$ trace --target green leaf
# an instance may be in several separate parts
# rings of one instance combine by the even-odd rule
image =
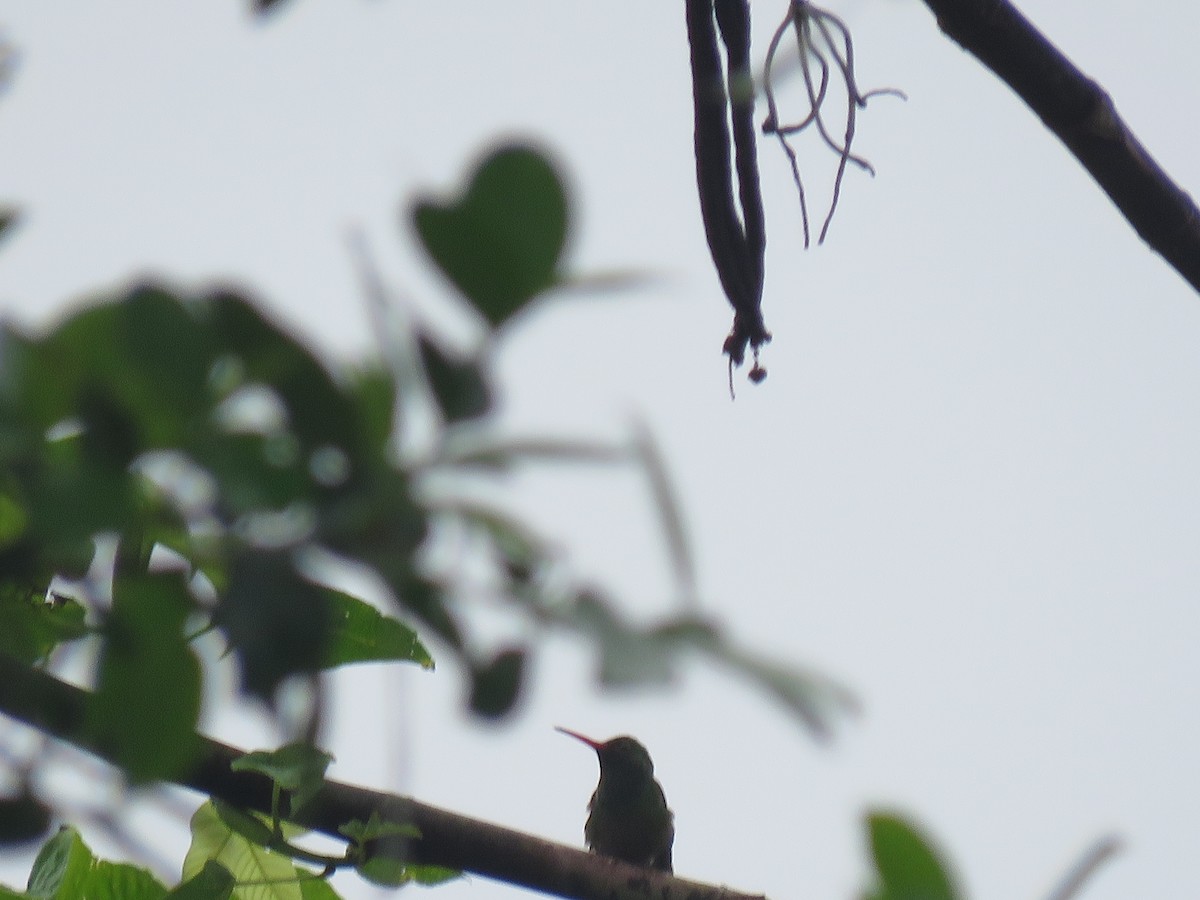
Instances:
[[[88,876],[95,862],[95,858],[75,828],[65,826],[40,849],[33,865],[28,884],[27,896],[41,900],[54,900],[83,897]]]
[[[286,433],[265,434],[213,434],[204,444],[193,444],[192,455],[198,465],[207,470],[215,479],[221,507],[231,518],[267,510],[282,511],[292,504],[309,500],[316,489],[304,459]]]
[[[414,838],[418,838],[422,835],[417,827],[409,823],[401,823],[384,820],[376,809],[371,814],[367,822],[355,819],[338,827],[338,831],[354,843],[360,845],[379,838],[392,836]]]
[[[237,882],[228,869],[214,860],[207,860],[200,871],[179,885],[167,895],[172,900],[229,900]]]
[[[231,292],[218,292],[208,299],[204,310],[221,348],[236,359],[244,369],[245,383],[265,385],[273,390],[286,408],[289,428],[299,440],[305,455],[325,445],[339,448],[353,459],[360,455],[361,433],[353,404],[326,369],[307,347],[269,319],[245,298]]]
[[[332,621],[328,591],[299,576],[288,553],[261,551],[241,555],[232,564],[227,588],[220,600],[214,620],[225,633],[241,662],[243,686],[247,691],[270,702],[280,681],[292,674],[317,671],[328,651]]]
[[[254,844],[268,848],[275,841],[275,834],[265,816],[255,812],[244,811],[223,800],[215,799],[212,802],[217,813],[223,823],[242,838]]]
[[[300,882],[303,900],[341,900],[340,896],[326,879],[317,877],[314,873],[313,877],[304,877]]]
[[[878,812],[868,814],[867,822],[872,852],[880,884],[868,896],[873,900],[956,900],[960,895],[954,887],[947,871],[929,842],[912,826],[896,815]]]
[[[746,651],[725,641],[715,641],[703,648],[713,657],[725,663],[763,688],[789,711],[799,717],[818,738],[827,737],[836,716],[856,712],[859,707],[857,699],[848,689],[829,678]]]
[[[239,887],[233,896],[269,900],[302,900],[302,890],[297,880],[299,872],[289,858],[252,843],[232,830],[224,823],[211,802],[202,805],[193,816],[191,822],[192,841],[183,864],[183,876],[185,880],[196,876],[208,861],[213,860],[224,866],[234,877],[239,884],[254,882],[253,889],[247,890]]]
[[[507,515],[480,505],[467,503],[458,506],[457,511],[465,517],[469,523],[480,529],[490,541],[495,553],[510,579],[518,586],[528,585],[539,570],[546,565],[546,544],[523,523]],[[522,593],[518,590],[513,592],[514,599],[522,600]]]
[[[510,648],[499,653],[487,664],[473,670],[470,699],[470,707],[473,712],[486,718],[499,718],[512,710],[518,698],[524,675],[526,652],[518,648]]]
[[[374,661],[399,661],[414,662],[426,669],[434,668],[434,660],[418,638],[415,631],[394,618],[385,615],[369,604],[348,594],[327,588],[332,628],[322,664],[325,669],[352,663]]]
[[[371,883],[385,887],[400,887],[411,881],[408,867],[403,860],[386,855],[370,856],[355,869],[360,876]]]
[[[233,771],[254,771],[269,777],[281,788],[292,794],[292,812],[301,807],[323,787],[325,772],[334,757],[308,744],[292,743],[273,751],[256,751],[246,754],[230,764]]]
[[[120,435],[134,448],[169,447],[184,444],[196,426],[203,422],[214,400],[207,381],[215,355],[211,333],[171,291],[155,285],[140,286],[114,301],[92,304],[68,319],[41,343],[38,363],[52,376],[53,394],[47,386],[41,387],[36,406],[56,420],[84,413],[102,446]]]
[[[346,389],[352,398],[361,429],[368,446],[376,449],[381,453],[386,453],[394,431],[396,403],[396,384],[390,372],[376,367],[370,367],[354,371],[349,378]]]
[[[685,614],[650,628],[637,627],[626,622],[610,602],[593,590],[583,590],[572,604],[567,604],[556,610],[560,620],[590,637],[600,652],[599,680],[602,684],[615,687],[667,683],[674,677],[679,659],[687,652],[700,653],[724,664],[765,689],[799,718],[820,738],[828,735],[834,716],[857,710],[857,702],[849,691],[832,680],[746,651],[733,644],[711,621]]]
[[[55,563],[68,560],[80,553],[80,545],[88,546],[87,558],[90,562],[92,538],[101,531],[124,532],[135,519],[137,505],[133,479],[124,471],[90,457],[83,436],[77,434],[41,444],[24,477],[22,505],[28,518],[27,538],[39,548],[44,558]]]
[[[0,586],[0,652],[29,664],[43,660],[59,643],[84,637],[89,632],[85,622],[85,609],[77,601],[57,595],[48,600],[38,592],[26,590],[14,585]]]
[[[325,503],[319,511],[317,538],[330,549],[374,566],[387,581],[391,569],[410,570],[412,563],[411,557],[426,537],[428,525],[425,512],[416,502],[410,482],[404,473],[388,466],[380,465],[363,474],[351,490],[343,491],[336,500]]]
[[[389,844],[386,838],[380,842],[385,849],[380,853],[369,854],[366,860],[357,867],[358,873],[365,879],[379,885],[390,887],[399,887],[412,882],[428,886],[433,886],[461,877],[460,871],[437,866],[406,863],[403,859],[403,845]]]
[[[377,884],[392,887],[398,887],[414,879],[411,866],[405,862],[409,839],[420,838],[420,831],[412,824],[384,820],[377,811],[372,811],[368,821],[353,820],[339,827],[339,832],[348,837],[365,857],[356,869],[362,877]]]
[[[88,705],[87,727],[92,737],[115,758],[134,782],[168,779],[185,770],[196,758],[200,747],[195,731],[200,708],[201,669],[182,632],[194,604],[180,573],[153,573],[119,579],[115,582],[113,609],[105,625],[97,688]]]
[[[505,146],[488,156],[474,173],[464,195],[451,201],[427,200],[417,203],[412,214],[415,226],[424,247],[441,270],[494,326],[504,323],[536,296],[554,283],[568,228],[567,201],[563,184],[550,162],[539,152],[523,146]]]
[[[446,421],[453,422],[480,417],[490,409],[492,400],[482,363],[471,359],[455,359],[442,350],[435,340],[422,333],[418,340],[422,361],[432,393]]]
[[[408,868],[413,882],[427,887],[439,885],[462,877],[462,873],[458,870],[432,865],[418,865],[414,864]]]
[[[680,650],[694,648],[698,642],[709,642],[715,638],[711,627],[694,620],[694,628],[674,631],[665,628],[645,630],[630,625],[619,616],[613,605],[594,591],[584,590],[566,613],[567,620],[593,640],[600,652],[598,679],[604,685],[618,688],[648,684],[666,684],[674,677]]]
[[[104,861],[98,861],[87,877],[84,896],[88,900],[162,900],[167,894],[167,888],[146,869],[127,864]]]

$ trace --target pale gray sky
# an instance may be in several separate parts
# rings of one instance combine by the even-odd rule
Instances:
[[[1087,893],[1089,900],[1194,897],[1200,708],[1200,298],[1141,243],[1089,179],[1014,95],[944,37],[917,0],[850,0],[836,4],[855,34],[861,84],[903,88],[910,100],[879,99],[861,116],[858,147],[879,169],[875,180],[851,171],[827,245],[804,253],[787,162],[767,143],[761,153],[768,222],[766,383],[728,398],[720,347],[731,317],[706,254],[692,174],[690,93],[682,2],[298,0],[267,26],[253,23],[235,0],[131,0],[122,4],[3,3],[0,24],[22,54],[15,82],[0,102],[0,199],[21,205],[27,221],[0,251],[0,299],[5,315],[41,323],[90,293],[150,272],[198,285],[215,276],[245,283],[331,356],[372,347],[368,319],[343,239],[347,225],[363,226],[390,281],[466,341],[467,319],[443,313],[449,293],[415,249],[398,213],[416,190],[449,188],[497,136],[531,135],[566,164],[580,214],[571,257],[580,271],[635,267],[656,275],[641,291],[552,302],[507,336],[499,362],[509,429],[622,440],[637,415],[659,438],[687,511],[707,607],[746,643],[838,676],[862,697],[865,712],[821,749],[757,693],[698,665],[673,692],[620,698],[593,693],[589,661],[575,642],[557,641],[537,657],[535,688],[521,716],[501,728],[482,729],[462,716],[459,674],[354,672],[331,741],[335,777],[393,790],[560,840],[579,842],[596,764],[551,727],[559,723],[601,737],[632,732],[648,745],[677,818],[678,873],[780,897],[853,897],[866,872],[860,813],[877,804],[909,811],[939,839],[975,899],[1041,898],[1090,840],[1115,830],[1128,844]],[[1025,0],[1021,8],[1088,73],[1102,82],[1158,161],[1186,187],[1200,186],[1196,4]],[[661,609],[671,583],[648,498],[637,472],[554,473],[519,480],[516,499],[589,576],[601,578],[638,610]],[[507,896],[512,889],[478,879],[441,890],[443,900]],[[785,2],[754,0],[758,61]],[[827,195],[833,157],[806,155],[814,207]],[[256,724],[231,718],[212,723],[221,738],[252,741]],[[20,884],[31,860],[0,857],[0,883]],[[168,860],[181,861],[185,832],[157,825]],[[338,883],[348,897],[374,896],[351,877]]]

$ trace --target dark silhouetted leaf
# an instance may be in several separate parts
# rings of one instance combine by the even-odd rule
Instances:
[[[473,712],[486,718],[498,718],[510,712],[516,703],[522,684],[526,654],[524,650],[514,648],[501,651],[489,664],[473,670],[470,700],[470,707]]]
[[[274,437],[255,434],[230,434],[217,437],[194,451],[196,462],[215,476],[222,509],[234,518],[256,512],[280,511],[295,503],[312,499],[315,486],[306,466],[299,455],[276,451],[273,447]]]
[[[247,300],[230,292],[220,292],[209,298],[204,308],[222,349],[236,358],[244,368],[245,383],[266,385],[275,392],[286,408],[289,428],[298,439],[305,454],[324,446],[338,447],[354,460],[360,456],[361,434],[355,416],[354,405],[308,348],[273,322]]]
[[[426,514],[413,497],[411,484],[403,472],[380,466],[362,476],[352,490],[345,490],[321,507],[317,524],[319,540],[331,549],[372,566],[391,584],[395,572],[411,570],[412,555],[425,538],[427,529]]]
[[[11,207],[0,207],[0,240],[2,240],[11,234],[20,217],[16,209]]]
[[[565,191],[558,175],[545,156],[527,147],[509,146],[492,153],[475,171],[464,194],[456,200],[418,202],[412,216],[423,245],[442,271],[493,325],[501,325],[539,293],[553,285],[567,233],[568,211]]]
[[[243,687],[249,692],[271,702],[278,683],[291,674],[317,671],[326,655],[331,633],[330,603],[327,591],[300,576],[287,553],[264,551],[242,555],[231,566],[228,585],[216,611],[215,622],[225,633],[241,662]]]
[[[434,340],[422,334],[419,341],[421,356],[431,389],[442,413],[447,421],[452,422],[479,417],[487,412],[491,405],[492,399],[481,366],[477,361],[454,359],[444,353]]]
[[[30,794],[24,794],[18,797],[0,798],[0,846],[9,846],[33,841],[42,837],[51,827],[51,810],[37,798]]]

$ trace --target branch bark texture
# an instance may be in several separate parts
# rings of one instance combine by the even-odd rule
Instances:
[[[943,31],[1008,84],[1074,154],[1147,244],[1166,259],[1196,290],[1200,292],[1200,212],[1191,197],[1162,170],[1118,114],[1110,96],[1051,44],[1008,0],[925,0]]]
[[[402,854],[406,860],[458,869],[554,895],[581,900],[765,900],[721,887],[675,878],[664,873],[630,865],[405,798],[348,784],[328,781],[316,798],[288,819],[342,841],[338,827],[355,819],[366,822],[375,811],[385,820],[414,825],[422,835],[382,852]],[[0,713],[111,762],[103,747],[89,736],[85,723],[89,692],[0,654]],[[172,782],[244,809],[271,813],[272,782],[257,773],[233,772],[229,766],[244,751],[203,737],[200,761]]]

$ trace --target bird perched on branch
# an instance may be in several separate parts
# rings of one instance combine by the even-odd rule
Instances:
[[[631,736],[621,736],[602,742],[560,727],[557,730],[582,742],[596,751],[600,767],[599,783],[588,805],[590,813],[584,828],[585,840],[590,850],[598,854],[671,873],[674,832],[673,813],[667,806],[663,790],[654,776],[653,763],[645,747]]]

